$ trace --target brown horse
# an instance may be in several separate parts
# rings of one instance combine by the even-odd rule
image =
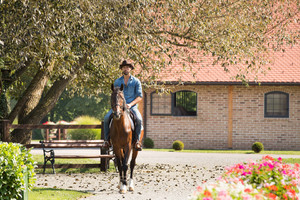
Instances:
[[[130,120],[130,115],[126,105],[126,101],[124,97],[123,88],[123,84],[119,87],[114,87],[113,83],[112,86],[111,105],[113,112],[113,119],[112,124],[110,130],[110,137],[113,147],[113,152],[114,152],[120,177],[120,183],[119,185],[120,193],[127,193],[127,179],[126,175],[128,168],[128,162],[131,151],[133,151],[130,166],[131,171],[129,183],[129,192],[134,190],[133,176],[133,172],[136,162],[136,158],[139,152],[134,148],[133,140],[132,142],[133,137],[133,133]],[[143,137],[143,131],[142,129],[141,137]]]

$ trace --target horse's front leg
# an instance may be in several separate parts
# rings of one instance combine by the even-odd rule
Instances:
[[[120,193],[125,194],[127,191],[127,183],[126,176],[126,172],[128,168],[127,163],[122,162],[122,166],[120,172]]]
[[[119,189],[120,189],[122,184],[122,178],[123,180],[122,176],[123,176],[122,170],[122,166],[121,161],[119,157],[116,157],[117,169],[118,167],[120,181],[117,187]]]
[[[114,151],[116,162],[119,173],[120,182],[119,183],[117,187],[120,191],[121,193],[121,189],[123,181],[123,177],[122,162],[124,155],[123,157],[123,153],[122,150],[118,150],[117,152],[115,147]]]
[[[121,191],[121,188],[120,191],[121,193],[125,193],[127,190],[127,179],[128,163],[127,165],[129,157],[131,150],[130,146],[126,148],[125,148],[124,152],[124,156],[122,162],[122,168],[123,174],[122,179],[123,177],[122,183],[124,192]]]
[[[134,191],[134,187],[133,174],[134,168],[136,164],[136,159],[138,152],[138,151],[134,149],[133,151],[131,160],[130,165],[130,172],[129,187],[129,191]]]

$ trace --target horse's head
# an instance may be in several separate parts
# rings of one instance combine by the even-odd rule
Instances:
[[[123,85],[122,83],[121,87],[114,87],[114,86],[112,83],[111,90],[112,88],[111,101],[111,107],[113,111],[114,117],[116,119],[120,119],[121,115],[122,115],[126,108],[126,102],[124,96],[123,89]]]

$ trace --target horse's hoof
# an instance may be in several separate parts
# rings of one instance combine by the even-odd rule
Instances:
[[[133,179],[130,179],[129,182],[129,191],[134,191],[134,183]]]
[[[125,194],[127,192],[127,188],[125,184],[124,186],[123,183],[120,187],[120,192],[121,194]]]
[[[127,190],[120,190],[120,194],[126,194]]]

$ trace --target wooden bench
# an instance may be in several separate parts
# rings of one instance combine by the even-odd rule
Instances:
[[[104,140],[41,140],[40,143],[26,145],[27,148],[43,148],[44,160],[44,165],[38,165],[39,168],[44,168],[43,173],[45,173],[45,169],[52,167],[54,174],[55,172],[55,168],[95,168],[99,167],[102,171],[106,171],[109,167],[109,163],[110,159],[114,158],[112,151],[104,147]],[[99,148],[99,155],[55,155],[54,148]],[[55,164],[55,159],[82,159],[84,158],[100,158],[100,164]],[[48,161],[52,164],[50,165],[46,165]]]

